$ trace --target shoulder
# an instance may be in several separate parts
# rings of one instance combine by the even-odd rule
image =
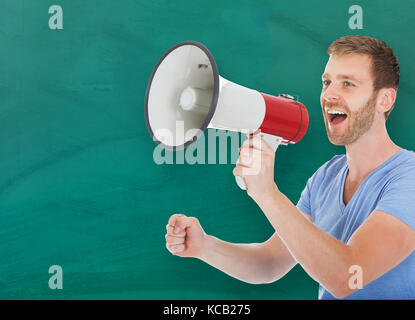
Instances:
[[[340,155],[336,155],[319,167],[310,179],[310,183],[317,181],[320,185],[325,179],[325,181],[333,179],[333,178],[339,174],[345,166],[347,166],[346,156],[347,155],[344,154]]]
[[[347,165],[346,154],[341,154],[343,155],[336,155],[326,162],[317,170],[315,174],[318,175],[331,175],[332,173],[336,173],[336,174],[343,168]]]
[[[413,182],[415,185],[415,152],[409,150],[403,149],[397,153],[395,157],[394,161],[391,162],[386,169],[386,175],[389,176],[389,180],[393,182],[394,181],[400,181],[405,180]]]
[[[415,152],[414,152],[410,150],[403,149],[399,152],[402,153],[401,160],[402,164],[406,167],[410,168],[414,168],[415,166]]]

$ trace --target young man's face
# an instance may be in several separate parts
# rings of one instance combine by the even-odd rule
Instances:
[[[320,99],[327,132],[330,142],[336,145],[350,145],[370,129],[374,121],[376,100],[377,93],[373,91],[373,77],[371,71],[371,59],[368,55],[354,54],[348,54],[346,55],[331,55],[322,76],[323,85]]]

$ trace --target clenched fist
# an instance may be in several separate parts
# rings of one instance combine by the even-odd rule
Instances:
[[[167,231],[165,236],[166,242],[166,248],[174,255],[182,257],[191,257],[200,258],[203,252],[203,250],[207,241],[207,236],[200,224],[197,218],[192,217],[188,217],[183,214],[173,214],[170,218],[166,227]]]

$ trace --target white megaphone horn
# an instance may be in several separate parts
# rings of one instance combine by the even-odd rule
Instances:
[[[295,100],[289,95],[272,96],[239,85],[225,79],[219,75],[217,65],[210,51],[200,43],[192,41],[186,41],[177,44],[170,48],[160,59],[153,71],[148,84],[145,99],[145,117],[148,130],[154,141],[169,150],[180,150],[195,142],[207,128],[221,129],[254,134],[258,132],[267,143],[275,151],[279,144],[293,144],[301,140],[307,131],[309,119],[307,110],[303,104]],[[243,177],[236,177],[236,181],[242,189],[247,189]],[[177,130],[177,121],[182,121],[184,125],[184,133],[193,132],[194,134],[183,134],[181,130]],[[171,135],[162,134],[166,130],[170,131]]]

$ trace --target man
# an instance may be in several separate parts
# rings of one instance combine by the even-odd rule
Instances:
[[[392,49],[383,42],[367,36],[348,36],[335,40],[328,49],[329,59],[322,77],[321,105],[329,140],[334,144],[345,146],[346,154],[335,156],[316,171],[308,181],[296,206],[281,193],[274,181],[274,151],[257,137],[249,139],[243,144],[234,174],[245,177],[248,193],[263,211],[276,231],[265,243],[245,244],[232,244],[205,234],[197,219],[180,214],[173,215],[167,224],[166,247],[175,255],[183,257],[196,257],[234,277],[250,283],[269,283],[280,279],[298,262],[314,280],[320,283],[319,299],[345,298],[354,299],[415,299],[415,153],[401,148],[394,144],[388,135],[385,122],[394,105],[399,83],[399,65]],[[245,169],[256,166],[261,168],[257,175],[247,175]],[[253,150],[259,151],[261,157],[255,157]],[[354,274],[360,275],[361,279],[351,279]]]

